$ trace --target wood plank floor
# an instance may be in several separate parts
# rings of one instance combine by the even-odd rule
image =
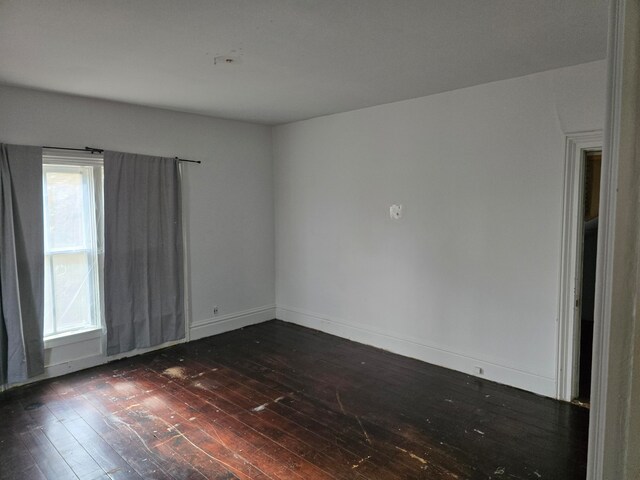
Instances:
[[[583,479],[585,475],[588,417],[586,410],[279,321],[274,321],[8,391],[0,396],[0,477],[4,479],[204,479]]]

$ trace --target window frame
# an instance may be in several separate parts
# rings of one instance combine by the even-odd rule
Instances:
[[[92,204],[94,211],[86,207],[85,213],[89,214],[87,219],[90,223],[88,245],[80,249],[58,249],[54,251],[48,250],[45,239],[44,261],[52,262],[54,255],[63,255],[73,253],[85,253],[90,256],[89,261],[94,262],[97,267],[93,269],[91,284],[92,306],[92,323],[83,325],[77,328],[54,333],[44,336],[45,348],[51,348],[92,338],[97,338],[102,334],[104,323],[103,273],[104,269],[104,203],[103,184],[104,178],[102,154],[91,154],[83,152],[60,151],[44,149],[42,157],[43,171],[43,209],[47,200],[47,196],[45,177],[47,169],[64,171],[64,167],[88,167],[88,180],[85,187],[93,199]],[[43,212],[43,225],[47,232],[47,214]]]

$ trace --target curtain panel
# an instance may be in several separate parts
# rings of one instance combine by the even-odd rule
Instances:
[[[105,263],[104,271],[105,319],[107,334],[107,354],[112,355],[138,348],[144,348],[184,338],[183,251],[179,164],[177,159],[104,151]]]
[[[43,218],[42,163],[42,148],[38,147],[0,144],[0,383],[10,384],[24,381],[44,372],[43,322],[44,318],[44,241]]]

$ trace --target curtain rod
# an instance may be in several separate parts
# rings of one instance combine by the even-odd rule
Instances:
[[[70,148],[50,146],[44,146],[41,148],[60,150],[80,151],[87,152],[93,154],[97,153],[100,154],[105,151],[102,149],[92,147],[76,148]],[[177,160],[181,162],[185,162],[192,163],[201,164],[201,161],[184,159],[177,157],[173,157]]]

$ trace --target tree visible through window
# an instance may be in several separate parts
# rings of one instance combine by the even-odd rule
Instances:
[[[44,336],[48,337],[75,332],[101,325],[101,269],[103,249],[102,230],[102,159],[81,159],[43,156],[43,185],[45,253],[45,303]]]

